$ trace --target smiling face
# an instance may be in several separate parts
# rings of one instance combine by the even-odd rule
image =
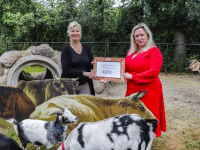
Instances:
[[[77,26],[73,26],[68,34],[69,34],[71,40],[76,41],[78,40],[79,41],[81,36],[81,32],[79,27]]]
[[[139,48],[139,50],[143,48],[146,44],[148,39],[148,36],[143,28],[138,28],[140,29],[136,29],[134,33],[134,37],[135,41]]]

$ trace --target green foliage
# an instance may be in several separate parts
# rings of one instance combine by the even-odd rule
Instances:
[[[79,5],[77,15],[74,19],[75,20],[79,22],[82,26],[82,30],[83,36],[82,41],[102,42],[109,41],[111,40],[115,33],[116,19],[117,11],[112,7],[113,3],[113,1],[109,0],[82,0]]]
[[[50,41],[59,42],[69,40],[66,36],[66,32],[69,22],[76,20],[82,25],[82,30],[83,36],[82,41],[99,42],[111,41],[116,42],[130,42],[130,36],[133,26],[141,22],[145,23],[149,26],[153,33],[155,42],[158,43],[172,43],[174,36],[174,29],[177,28],[183,30],[188,43],[197,43],[200,36],[199,32],[200,30],[200,21],[199,17],[200,13],[200,5],[199,0],[159,0],[155,1],[149,0],[122,0],[122,5],[118,7],[113,7],[115,0],[84,0],[80,1],[76,0],[59,0],[55,1],[51,0],[44,1],[38,0],[39,1],[34,0],[22,1],[18,0],[14,1],[6,0],[0,0],[1,14],[1,22],[3,25],[0,36],[0,40],[7,41],[30,41],[34,42],[41,41],[47,42]]]
[[[9,123],[4,119],[0,117],[0,127],[4,129],[8,128],[12,128],[14,126]]]
[[[12,137],[17,136],[14,130],[13,129],[10,133],[9,131],[8,137]]]
[[[24,71],[31,74],[32,73],[40,73],[44,71],[45,71],[46,68],[44,66],[32,65],[33,66],[29,66],[23,69],[23,71]]]
[[[175,73],[180,72],[178,73],[187,72],[191,72],[191,70],[185,70],[185,69],[187,66],[190,60],[198,60],[198,59],[200,56],[199,54],[194,54],[196,55],[190,55],[185,59],[181,58],[183,59],[181,59],[177,62],[176,62],[173,60],[169,61],[168,68],[168,72]]]
[[[68,2],[63,2],[59,0],[54,3],[48,3],[45,5],[40,3],[36,1],[32,1],[30,0],[28,4],[28,1],[27,3],[19,1],[12,1],[12,3],[8,3],[4,2],[1,5],[2,14],[1,16],[1,20],[4,26],[5,33],[7,41],[33,41],[31,42],[38,41],[65,41],[65,33],[67,26],[69,18],[76,12],[76,7],[74,7],[76,3],[77,2],[73,0]],[[21,6],[19,7],[14,7],[17,5]],[[49,1],[47,2],[53,2],[51,1],[47,0]]]
[[[4,49],[0,49],[0,56],[4,53],[7,51]]]

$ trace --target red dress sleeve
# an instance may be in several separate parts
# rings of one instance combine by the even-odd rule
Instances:
[[[156,48],[150,53],[149,58],[149,69],[145,71],[140,73],[132,72],[132,79],[135,83],[136,84],[144,84],[152,82],[158,75],[161,69],[163,60],[160,50],[157,48]]]

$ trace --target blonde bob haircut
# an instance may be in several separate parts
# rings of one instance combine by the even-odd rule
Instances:
[[[136,44],[134,36],[135,30],[139,29],[140,28],[144,29],[144,30],[146,33],[148,37],[148,39],[146,45],[142,48],[142,52],[146,51],[150,48],[154,46],[156,46],[153,40],[152,33],[146,24],[142,23],[141,23],[137,25],[132,29],[131,38],[131,47],[129,53],[130,56],[133,52],[137,51],[136,52],[139,50],[139,46]]]
[[[80,30],[81,33],[81,26],[78,22],[74,21],[72,22],[70,22],[68,26],[67,34],[69,37],[69,33],[74,26],[78,26]],[[81,40],[82,35],[82,33],[80,38]],[[70,40],[71,42],[71,37]]]

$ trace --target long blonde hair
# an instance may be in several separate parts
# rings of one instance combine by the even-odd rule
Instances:
[[[131,38],[131,47],[129,52],[128,55],[130,55],[134,52],[139,50],[139,46],[137,45],[135,41],[134,34],[135,30],[139,29],[140,28],[144,29],[144,30],[148,36],[148,39],[146,44],[142,49],[143,52],[148,50],[150,48],[154,46],[156,46],[153,40],[152,33],[146,24],[142,23],[141,23],[137,25],[132,29]]]

